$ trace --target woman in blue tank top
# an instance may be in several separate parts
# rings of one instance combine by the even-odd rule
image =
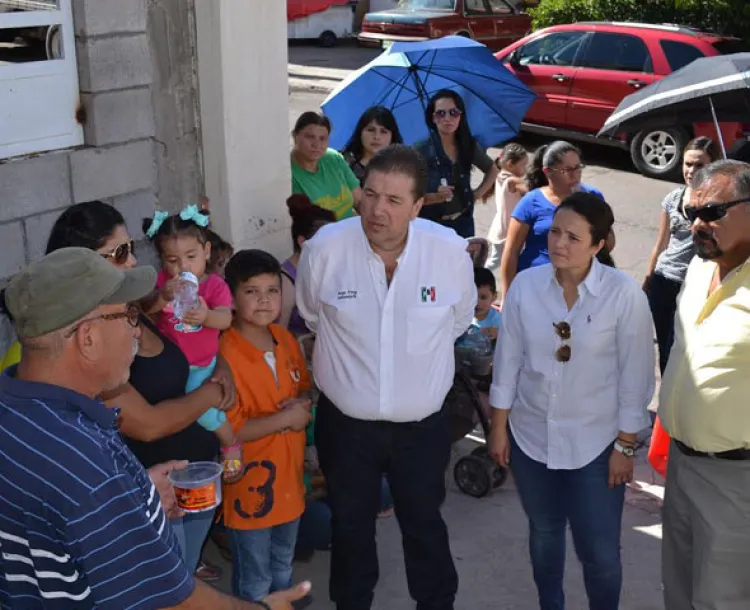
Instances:
[[[542,265],[550,262],[547,246],[548,235],[557,206],[571,194],[580,191],[592,193],[604,199],[602,193],[598,189],[580,183],[584,166],[580,150],[574,145],[564,141],[556,141],[549,145],[541,147],[535,152],[527,178],[530,191],[522,198],[512,213],[500,270],[501,298],[503,300],[510,285],[517,273],[531,267]]]

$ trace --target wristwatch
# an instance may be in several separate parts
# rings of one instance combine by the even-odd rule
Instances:
[[[635,449],[631,446],[627,446],[623,445],[616,441],[615,440],[614,446],[614,450],[620,452],[626,457],[630,458],[634,457],[635,453]]]

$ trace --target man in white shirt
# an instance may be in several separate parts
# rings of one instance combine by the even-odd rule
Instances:
[[[361,216],[323,227],[303,249],[296,285],[298,309],[310,328],[317,332],[313,361],[315,380],[321,391],[316,420],[316,442],[333,512],[333,534],[330,592],[338,610],[365,610],[370,608],[378,575],[375,528],[383,472],[387,475],[402,532],[409,590],[419,610],[452,610],[458,582],[440,509],[445,497],[445,472],[450,456],[450,421],[442,406],[454,378],[454,342],[472,322],[476,299],[471,259],[466,252],[467,243],[453,231],[417,217],[423,203],[426,174],[420,155],[406,146],[393,146],[375,156],[368,165],[360,211]]]

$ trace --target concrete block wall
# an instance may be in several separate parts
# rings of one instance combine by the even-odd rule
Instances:
[[[55,151],[27,157],[0,160],[0,243],[4,249],[0,261],[0,288],[23,266],[43,254],[52,224],[64,209],[74,204],[98,198],[112,204],[123,213],[133,238],[142,241],[141,220],[158,208],[174,211],[197,199],[203,188],[197,104],[197,89],[193,0],[72,0],[82,106],[85,110],[84,131],[85,145],[75,150]],[[13,335],[7,320],[0,321],[0,350],[5,350]],[[155,263],[152,253],[142,243],[138,249],[140,262]]]

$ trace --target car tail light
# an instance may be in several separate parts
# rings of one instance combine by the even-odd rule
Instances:
[[[389,31],[392,31],[394,35],[413,36],[423,36],[427,34],[428,28],[426,24],[411,24],[407,25],[398,25],[398,28],[394,27]]]

